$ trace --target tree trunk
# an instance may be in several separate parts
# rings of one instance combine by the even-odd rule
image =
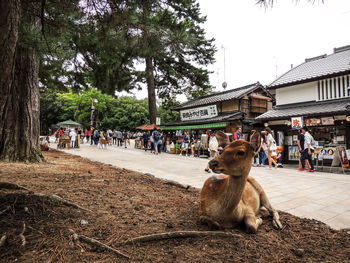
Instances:
[[[39,138],[40,132],[39,127],[40,123],[39,118],[39,91],[38,82],[39,62],[33,49],[25,49],[19,46],[18,27],[20,19],[20,0],[9,1],[5,0],[0,0],[0,39],[1,43],[0,56],[0,138],[0,160],[11,161],[24,161],[35,162],[42,161],[43,157],[40,150]]]
[[[155,86],[154,82],[153,65],[152,58],[146,58],[146,63],[147,81],[148,95],[149,113],[149,117],[151,124],[156,124],[157,109],[156,105],[156,101]]]

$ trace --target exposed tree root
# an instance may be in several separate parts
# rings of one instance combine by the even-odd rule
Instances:
[[[190,187],[189,185],[184,185],[180,183],[170,180],[166,180],[164,184],[175,186],[181,188],[188,190]]]
[[[0,188],[8,189],[23,190],[32,191],[22,186],[17,185],[17,184],[6,182],[0,182]]]
[[[76,241],[81,241],[97,247],[101,249],[113,252],[116,254],[125,258],[129,259],[131,258],[127,255],[97,240],[83,235],[78,235],[74,230],[70,229],[69,228],[69,232],[73,235],[73,239],[76,243]]]
[[[9,210],[10,210],[11,207],[8,206],[7,208],[1,211],[0,210],[0,215],[4,214],[5,213]]]
[[[136,237],[128,240],[124,242],[121,243],[123,244],[127,244],[139,242],[144,242],[161,240],[177,238],[201,237],[207,236],[222,237],[232,237],[241,238],[241,235],[235,234],[229,233],[231,232],[215,231],[177,231],[175,232],[169,232],[154,234]]]
[[[1,247],[5,244],[7,237],[5,234],[1,237],[0,242],[0,247]]]
[[[4,182],[0,182],[0,188],[20,190],[25,190],[30,192],[34,194],[32,195],[42,198],[46,198],[52,201],[56,201],[61,203],[65,205],[80,209],[85,211],[92,212],[92,211],[86,208],[82,207],[59,196],[54,194],[52,195],[48,195],[40,193],[36,193],[33,191],[29,189],[18,185],[13,183]],[[2,211],[1,210],[0,215],[6,212],[8,210],[6,209]]]
[[[19,235],[20,238],[22,242],[21,243],[21,247],[24,247],[26,244],[26,239],[24,235],[24,233],[26,230],[26,225],[23,221],[23,227],[22,231]]]
[[[53,201],[57,201],[65,205],[80,209],[85,211],[92,212],[92,211],[86,208],[80,206],[76,204],[64,199],[61,197],[57,195],[47,195],[39,193],[34,193],[33,195],[35,196],[47,198]]]

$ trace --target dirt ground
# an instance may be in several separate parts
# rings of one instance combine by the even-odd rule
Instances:
[[[192,188],[186,189],[151,176],[112,167],[60,152],[53,151],[45,153],[47,163],[38,164],[0,163],[0,182],[10,182],[32,190],[0,188],[0,262],[192,262],[350,262],[350,230],[337,231],[318,221],[299,218],[286,213],[280,212],[281,221],[284,227],[280,232],[272,227],[271,218],[267,216],[256,234],[246,234],[243,227],[228,231],[236,235],[229,237],[220,237],[212,236],[180,238],[123,244],[128,239],[149,234],[189,230],[208,231],[208,226],[201,224],[198,217],[199,199],[199,190]],[[70,228],[77,234],[93,238],[130,256],[128,259],[89,243],[74,241]],[[91,211],[91,212],[36,195],[36,193],[59,196]],[[6,239],[1,245],[1,239],[5,235]]]

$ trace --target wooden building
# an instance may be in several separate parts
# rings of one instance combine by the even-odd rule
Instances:
[[[209,130],[215,130],[219,129],[229,133],[233,133],[237,127],[242,127],[244,133],[249,133],[252,128],[252,124],[256,121],[253,119],[272,108],[273,96],[258,82],[253,84],[208,95],[184,103],[174,109],[180,112],[180,119],[174,122],[166,124],[160,127],[163,130]]]

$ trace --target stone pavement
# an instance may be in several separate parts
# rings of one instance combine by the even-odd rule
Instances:
[[[262,167],[252,167],[250,174],[261,184],[272,204],[276,209],[287,212],[300,217],[313,218],[321,221],[329,225],[335,229],[350,228],[350,175],[324,173],[318,172],[312,173],[304,172],[300,172],[295,169],[286,168],[282,168],[270,170]],[[120,147],[112,146],[107,149],[99,149],[95,146],[88,144],[82,144],[80,149],[75,149],[63,150],[66,152],[96,161],[122,168],[137,171],[143,173],[149,173],[159,178],[173,180],[186,185],[190,185],[197,188],[201,188],[205,180],[212,175],[203,171],[208,161],[207,159],[195,158],[163,153],[159,155],[155,155],[129,146],[127,149]],[[55,147],[54,143],[51,147]]]

